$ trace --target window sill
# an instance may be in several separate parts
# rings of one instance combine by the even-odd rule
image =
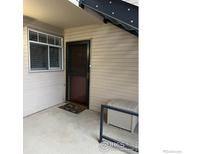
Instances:
[[[65,70],[63,69],[51,69],[49,70],[30,70],[27,72],[32,73],[37,73],[50,72],[63,72]]]

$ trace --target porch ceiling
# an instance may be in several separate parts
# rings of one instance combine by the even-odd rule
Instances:
[[[26,16],[30,17],[34,19],[51,25],[63,29],[77,26],[81,26],[85,25],[102,23],[100,20],[82,10],[82,9],[68,1],[69,0],[24,0],[23,7],[23,15]]]

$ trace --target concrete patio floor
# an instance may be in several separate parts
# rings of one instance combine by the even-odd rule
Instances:
[[[93,111],[87,110],[84,111],[79,114],[74,114],[59,108],[56,106],[29,116],[24,118],[24,131],[23,129],[24,138],[23,136],[24,141],[23,146],[24,154],[99,154],[103,153],[112,154],[122,154],[124,153],[135,154],[137,153],[129,150],[108,146],[113,144],[109,142],[105,142],[101,144],[98,143],[99,131],[99,113]],[[104,131],[106,135],[125,142],[133,145],[137,145],[137,134],[133,134],[127,131],[111,126],[105,125]]]

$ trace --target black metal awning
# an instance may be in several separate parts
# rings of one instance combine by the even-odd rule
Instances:
[[[80,0],[79,3],[82,8],[86,7],[100,14],[104,18],[104,22],[110,22],[119,27],[133,34],[138,36],[138,6],[133,5],[125,2],[121,0]]]

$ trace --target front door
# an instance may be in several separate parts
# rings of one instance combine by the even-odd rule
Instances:
[[[66,44],[67,56],[66,55],[67,59],[66,60],[67,64],[66,79],[67,77],[66,86],[66,96],[67,100],[74,102],[79,103],[82,105],[89,107],[89,61],[90,45],[90,41],[81,41],[77,42],[69,42]]]

